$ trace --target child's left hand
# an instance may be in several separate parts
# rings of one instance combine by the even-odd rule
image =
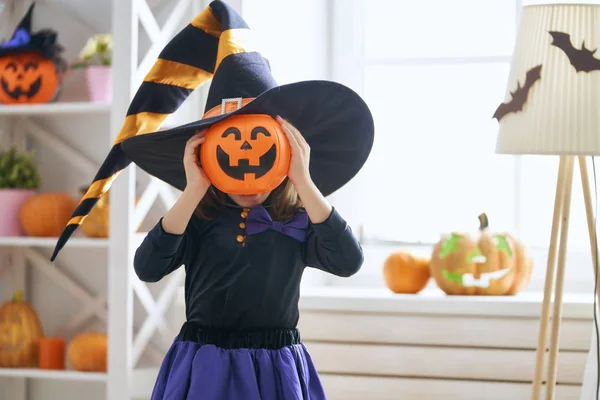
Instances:
[[[291,148],[291,159],[288,176],[294,186],[310,180],[309,166],[310,156],[310,147],[300,132],[289,122],[277,115],[276,120],[281,126],[287,137]]]

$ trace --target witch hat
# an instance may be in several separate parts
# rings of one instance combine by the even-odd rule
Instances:
[[[109,188],[116,176],[132,161],[143,170],[181,190],[185,188],[186,182],[182,159],[187,140],[199,130],[205,129],[234,115],[258,114],[284,117],[302,133],[311,148],[310,174],[318,189],[326,196],[343,186],[356,175],[367,159],[373,144],[374,130],[372,116],[366,104],[354,91],[338,83],[327,81],[305,81],[279,86],[272,77],[268,61],[252,46],[250,28],[234,9],[222,1],[212,2],[166,45],[133,98],[124,123],[110,152],[58,241],[51,260],[55,257],[98,200]],[[179,107],[192,91],[212,78],[203,119],[168,130],[156,131],[162,122]],[[230,99],[238,100],[236,107]]]
[[[60,56],[64,49],[58,42],[58,34],[55,30],[49,29],[43,29],[36,32],[32,32],[32,17],[35,6],[35,2],[30,5],[28,10],[14,31],[10,39],[0,44],[0,57],[10,54],[20,52],[37,52],[41,53],[47,58],[52,60],[56,65],[60,73],[67,69],[67,62]]]

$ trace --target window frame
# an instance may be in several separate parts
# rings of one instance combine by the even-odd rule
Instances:
[[[367,65],[408,65],[457,64],[499,62],[510,62],[512,56],[461,57],[442,57],[403,59],[399,60],[389,59],[380,59],[368,60],[364,52],[366,35],[365,7],[368,0],[329,0],[328,6],[330,61],[330,78],[349,87],[362,96],[364,95],[364,78]],[[589,251],[572,251],[568,253],[567,269],[576,269],[575,276],[565,280],[564,292],[577,293],[593,291],[593,268]],[[384,287],[381,268],[367,257],[363,269],[369,269],[355,278],[340,278],[332,276],[322,276],[316,279],[327,286],[360,287]],[[396,248],[402,248],[413,251],[433,248],[434,243],[424,243],[375,240],[364,235],[363,222],[360,218],[353,215],[346,215],[349,225],[356,232],[365,251],[374,246],[386,246],[391,251]],[[513,202],[514,208],[514,234],[519,237],[522,225],[522,206],[523,184],[522,177],[523,165],[521,156],[513,156],[514,168],[513,180],[515,187]],[[548,256],[548,248],[530,248],[534,261],[534,267],[544,271],[532,279],[526,291],[531,292],[543,292]],[[334,207],[351,210],[361,206],[357,203],[353,203],[352,191],[360,187],[360,182],[368,178],[359,174],[355,179],[354,189],[348,190],[344,188],[329,197]],[[513,0],[516,4],[516,22],[515,30],[519,28],[520,13],[523,5],[523,0]],[[433,279],[428,286],[436,287]]]

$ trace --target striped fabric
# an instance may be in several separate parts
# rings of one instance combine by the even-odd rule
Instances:
[[[88,190],[82,198],[57,243],[50,261],[53,261],[71,236],[82,223],[101,197],[108,191],[113,181],[131,162],[126,156],[120,145],[126,138],[156,131],[167,117],[178,109],[192,91],[212,78],[221,64],[233,55],[241,56],[253,50],[250,40],[250,29],[234,9],[221,1],[214,1],[198,15],[169,42],[162,51],[157,60],[145,77],[130,105],[123,125],[107,157],[101,166]],[[207,111],[217,104],[206,104]],[[271,86],[275,83],[269,81],[266,86]],[[257,52],[252,56],[259,56]]]

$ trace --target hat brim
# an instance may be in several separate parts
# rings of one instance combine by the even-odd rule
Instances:
[[[344,85],[329,81],[303,81],[280,86],[267,90],[245,106],[233,112],[200,120],[171,129],[135,136],[125,140],[120,144],[128,158],[142,169],[151,175],[181,190],[186,187],[185,170],[182,162],[186,142],[196,131],[205,129],[233,115],[246,114],[266,114],[274,117],[278,115],[286,119],[301,132],[311,149],[309,170],[313,181],[322,194],[326,196],[338,190],[353,178],[360,170],[366,161],[373,146],[374,134],[374,126],[373,119],[368,107],[359,95]]]

